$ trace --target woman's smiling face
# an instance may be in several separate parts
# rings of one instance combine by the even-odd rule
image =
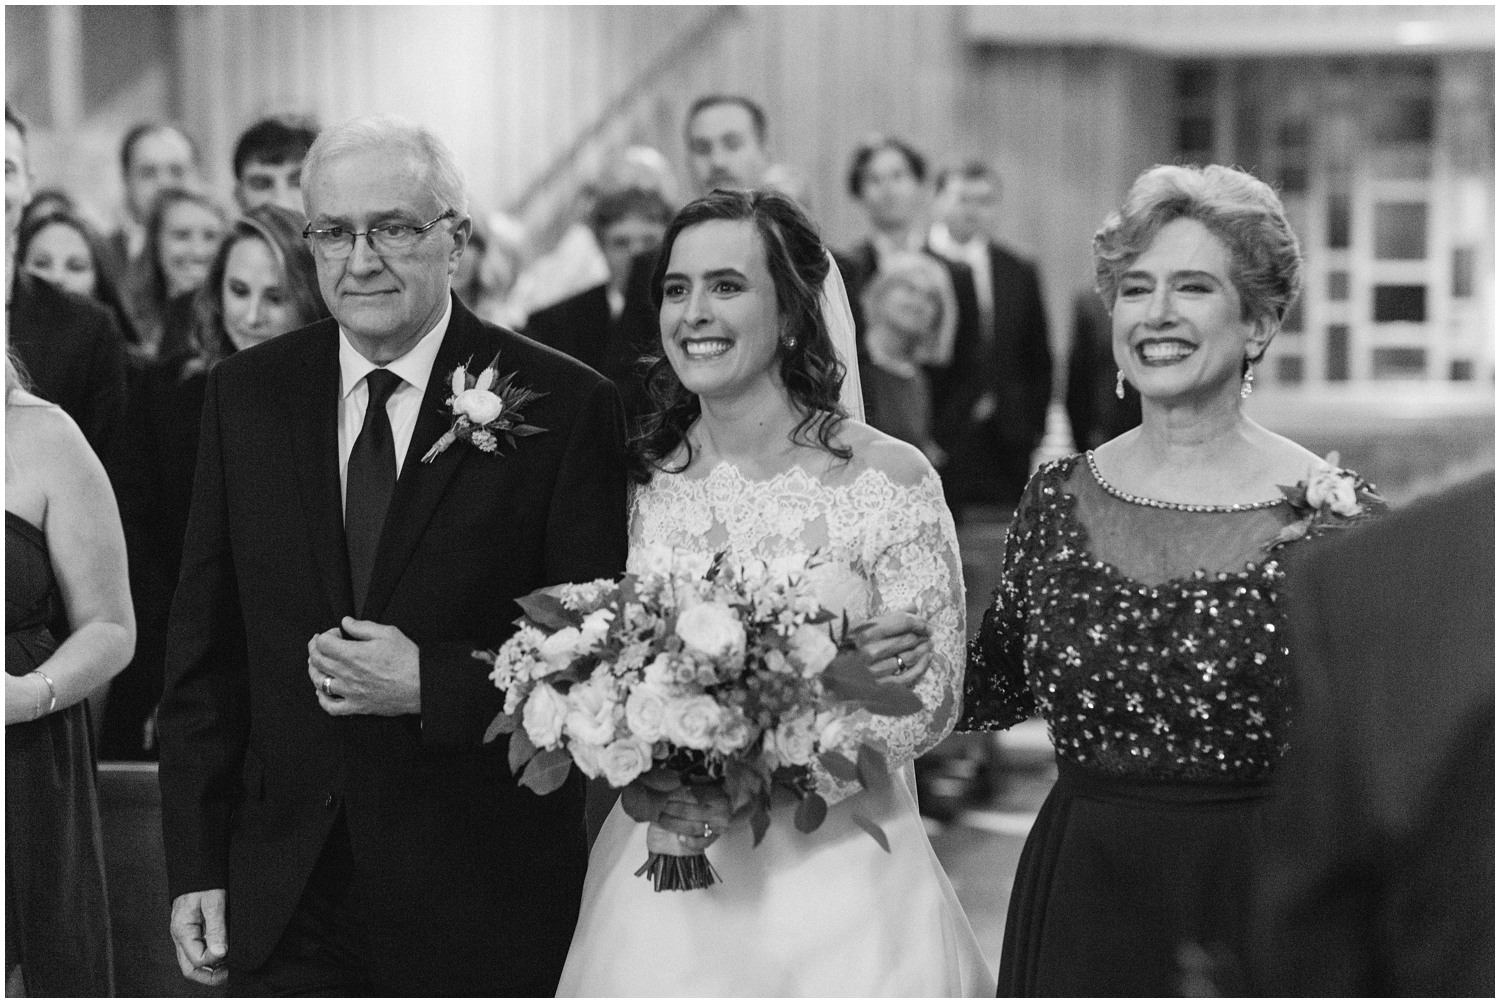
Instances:
[[[663,349],[677,376],[689,391],[705,398],[736,397],[765,383],[779,384],[777,353],[781,325],[776,291],[760,235],[752,222],[740,220],[712,220],[684,228],[674,239],[663,283],[663,296],[659,316]]]
[[[1242,300],[1231,278],[1233,261],[1229,247],[1200,222],[1181,217],[1163,226],[1147,249],[1132,262],[1120,279],[1112,316],[1114,357],[1127,378],[1147,400],[1186,401],[1215,396],[1238,386],[1245,358],[1259,356],[1274,329],[1267,319],[1245,320],[1242,316]]]

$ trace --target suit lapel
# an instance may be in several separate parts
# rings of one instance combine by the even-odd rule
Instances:
[[[362,618],[378,620],[450,481],[473,447],[456,441],[430,463],[422,463],[422,457],[452,424],[445,402],[451,393],[450,376],[458,365],[469,365],[472,372],[488,364],[492,356],[470,358],[476,351],[480,322],[455,298],[448,329],[436,357],[387,515],[376,557]]]
[[[313,555],[321,577],[323,590],[335,619],[354,609],[343,526],[341,485],[338,456],[339,377],[337,325],[330,321],[311,343],[301,392],[288,394],[292,404],[291,438],[303,507],[306,516]]]

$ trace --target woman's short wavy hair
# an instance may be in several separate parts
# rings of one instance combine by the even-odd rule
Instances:
[[[1184,218],[1198,221],[1223,242],[1230,252],[1231,280],[1242,301],[1242,319],[1272,318],[1279,325],[1293,304],[1302,286],[1302,260],[1299,243],[1277,195],[1266,183],[1240,169],[1220,165],[1196,166],[1158,165],[1138,176],[1120,209],[1110,215],[1092,240],[1096,287],[1107,308],[1112,310],[1122,275],[1168,223]]]
[[[815,227],[792,199],[772,190],[733,191],[716,190],[685,205],[667,225],[651,284],[653,302],[659,314],[664,295],[663,283],[676,239],[688,227],[717,220],[750,222],[760,237],[775,290],[780,324],[776,362],[781,379],[802,418],[792,433],[792,441],[815,446],[847,461],[853,453],[833,440],[847,414],[838,400],[845,371],[831,340],[821,308],[822,287],[832,265]],[[648,361],[646,385],[653,410],[644,417],[642,433],[632,443],[633,472],[644,482],[685,444],[688,451],[677,471],[687,468],[693,455],[686,433],[701,412],[698,398],[684,387],[658,345]]]

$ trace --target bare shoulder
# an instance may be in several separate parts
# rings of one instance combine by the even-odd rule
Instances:
[[[1327,466],[1325,459],[1288,438],[1257,425],[1254,432],[1256,445],[1264,458],[1267,467],[1278,484],[1293,484],[1307,477],[1314,468]]]
[[[17,393],[6,407],[6,442],[8,452],[18,461],[24,461],[31,469],[52,470],[75,468],[80,463],[95,465],[99,462],[75,421],[62,408],[29,394]]]
[[[855,476],[871,469],[881,472],[894,483],[903,486],[912,486],[921,482],[933,469],[926,457],[918,448],[861,422],[847,419],[840,428],[839,437],[843,444],[852,450],[853,456],[850,462],[851,471]]]

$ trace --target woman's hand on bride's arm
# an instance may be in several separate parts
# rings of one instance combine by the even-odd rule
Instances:
[[[729,801],[724,792],[718,786],[698,787],[687,785],[672,793],[657,820],[648,827],[648,848],[651,852],[681,855],[701,853],[714,843],[732,824]]]
[[[861,649],[871,660],[870,671],[880,682],[914,687],[925,674],[930,665],[933,650],[930,624],[911,609],[887,612],[871,619],[858,626],[853,633]]]

